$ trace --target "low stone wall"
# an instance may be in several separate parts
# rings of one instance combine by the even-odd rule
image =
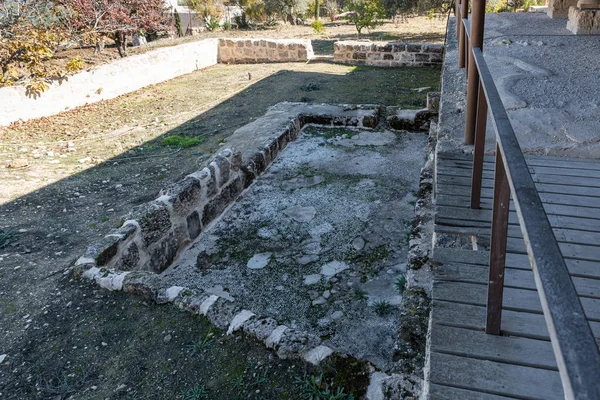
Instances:
[[[341,63],[353,65],[362,65],[384,67],[418,66],[443,64],[443,45],[431,44],[419,44],[376,42],[344,41],[339,41],[334,43],[334,61]]]
[[[569,8],[572,6],[576,6],[578,0],[548,0],[547,15],[551,18],[568,18]]]
[[[159,273],[165,270],[188,244],[196,238],[205,227],[223,212],[228,205],[259,175],[264,171],[289,142],[294,141],[298,133],[305,124],[314,123],[325,125],[376,127],[379,121],[379,107],[366,108],[297,103],[279,103],[269,109],[266,115],[239,129],[227,140],[231,148],[218,153],[209,163],[207,167],[192,174],[162,190],[157,199],[137,207],[128,215],[122,227],[111,232],[101,240],[90,245],[85,253],[76,263],[76,270],[108,268],[120,271],[148,271]]]
[[[312,45],[310,40],[287,40],[283,39],[279,40],[267,39],[219,39],[218,44],[219,62],[227,64],[243,64],[262,63],[285,62],[304,62],[313,57]]]
[[[87,104],[109,99],[134,91],[149,85],[159,83],[217,63],[217,50],[216,39],[208,39],[191,43],[157,49],[146,53],[125,58],[84,71],[69,77],[60,83],[53,83],[47,91],[37,98],[27,96],[25,87],[19,86],[0,88],[0,127],[19,120],[26,120],[48,116]]]
[[[592,9],[581,9],[577,7],[570,7],[568,16],[567,29],[577,35],[600,35],[600,8]]]

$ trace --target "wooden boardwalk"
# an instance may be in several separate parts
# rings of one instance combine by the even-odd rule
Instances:
[[[485,250],[489,240],[493,187],[494,158],[486,156],[484,164],[481,210],[469,209],[472,165],[472,157],[461,154],[438,154],[436,181],[436,232],[476,236],[477,250],[435,247],[433,257],[437,264],[434,273],[430,366],[430,399],[563,399],[564,395],[553,351],[517,217],[512,204],[509,222],[502,321],[502,336],[485,335],[484,331],[486,310],[489,253]],[[526,156],[527,162],[596,341],[600,344],[600,161],[537,156]]]

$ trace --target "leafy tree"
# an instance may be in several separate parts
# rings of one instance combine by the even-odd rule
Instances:
[[[385,17],[385,10],[381,0],[350,0],[348,3],[348,10],[352,12],[347,17],[350,22],[356,26],[359,38],[364,28],[373,29],[378,25],[384,24],[381,18]]]
[[[119,52],[122,58],[127,56],[127,40],[129,35],[141,31],[157,31],[165,28],[166,5],[164,0],[59,0],[64,7],[71,11],[69,18],[69,24],[85,38],[91,38],[97,42],[101,39],[104,34],[114,39]]]
[[[188,3],[190,7],[197,13],[197,18],[202,20],[209,17],[214,18],[220,19],[223,14],[223,8],[217,4],[215,0],[189,0]]]
[[[387,15],[393,16],[398,14],[405,15],[414,13],[421,15],[431,11],[444,13],[448,11],[451,1],[447,0],[383,0],[384,5]]]
[[[74,59],[68,62],[66,67],[62,68],[52,65],[50,61],[61,46],[69,37],[69,32],[62,27],[60,20],[64,16],[63,9],[54,3],[39,1],[4,1],[0,6],[0,86],[11,86],[17,84],[25,84],[29,95],[37,96],[47,89],[52,79],[64,77],[66,74],[75,72],[83,67],[83,61],[79,59]]]

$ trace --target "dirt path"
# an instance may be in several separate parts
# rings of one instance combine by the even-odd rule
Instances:
[[[437,89],[440,69],[414,68],[382,70],[322,64],[283,64],[279,65],[217,66],[115,99],[47,118],[17,125],[0,131],[0,182],[0,230],[14,230],[13,241],[0,249],[0,356],[7,355],[0,367],[0,397],[10,399],[53,398],[101,399],[132,398],[183,398],[187,390],[205,385],[210,398],[301,398],[305,365],[280,361],[271,353],[239,335],[208,337],[208,323],[168,307],[155,306],[135,297],[107,292],[73,280],[62,272],[83,253],[88,243],[121,223],[121,217],[136,205],[154,198],[161,187],[199,168],[236,128],[263,114],[268,106],[281,101],[298,101],[394,104],[417,107],[423,105],[425,95],[411,89],[427,86]],[[165,135],[194,136],[203,143],[183,150],[161,145]],[[10,160],[26,158],[30,166],[18,169],[6,168]],[[336,383],[349,389],[350,381]]]

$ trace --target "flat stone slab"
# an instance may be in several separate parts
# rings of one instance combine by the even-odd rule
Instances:
[[[419,172],[423,164],[427,137],[417,133],[398,133],[343,127],[327,127],[307,125],[298,137],[211,227],[202,232],[174,264],[157,277],[161,286],[178,286],[218,294],[223,299],[225,293],[244,308],[244,312],[232,316],[228,329],[234,332],[246,319],[267,317],[281,325],[266,340],[274,346],[281,340],[291,340],[293,332],[305,332],[324,341],[304,356],[308,362],[315,363],[334,350],[367,360],[386,371],[391,367],[393,346],[398,327],[400,293],[394,284],[404,273],[408,250],[407,233],[411,231]]]

